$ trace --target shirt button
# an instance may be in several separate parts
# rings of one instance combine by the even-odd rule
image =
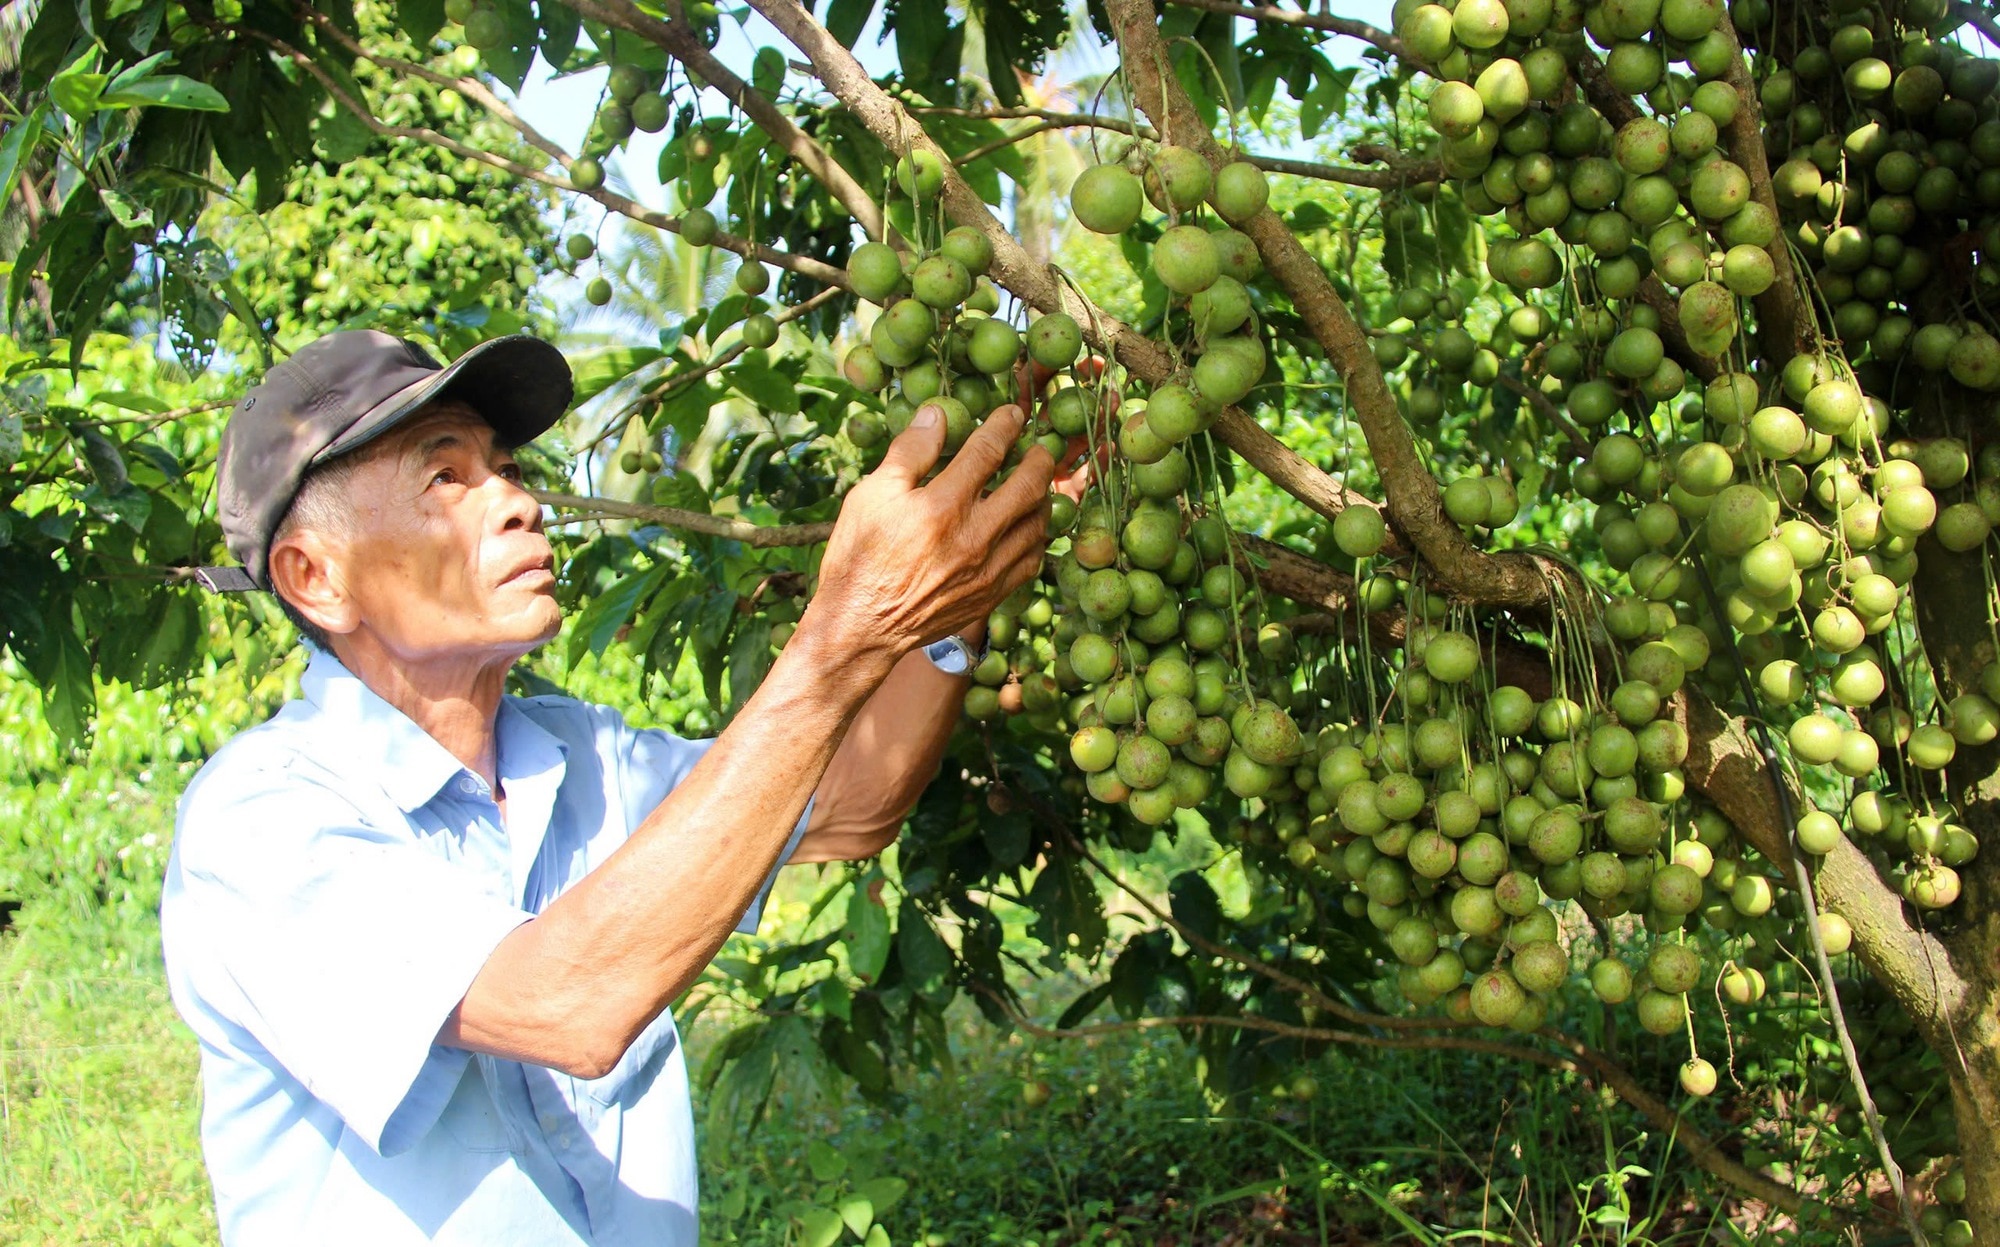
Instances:
[[[560,1125],[560,1119],[553,1113],[544,1112],[539,1118],[539,1123],[544,1133],[552,1136],[557,1132]]]
[[[459,782],[459,786],[462,792],[471,795],[475,795],[479,793],[481,787],[480,783],[475,777],[465,776]]]

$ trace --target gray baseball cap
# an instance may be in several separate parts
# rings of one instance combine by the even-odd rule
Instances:
[[[469,403],[510,447],[527,443],[554,425],[566,411],[574,392],[570,368],[554,345],[526,335],[510,335],[480,343],[447,366],[413,342],[375,330],[349,330],[316,339],[267,372],[262,381],[237,404],[224,431],[218,461],[218,505],[226,546],[243,566],[198,569],[197,580],[216,591],[268,589],[266,562],[271,541],[309,469],[356,449],[407,420],[431,401],[449,396]]]

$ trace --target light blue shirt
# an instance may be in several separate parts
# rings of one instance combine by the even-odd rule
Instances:
[[[607,1076],[595,1080],[434,1044],[438,1031],[498,942],[607,859],[696,764],[708,744],[629,726],[617,711],[562,697],[504,698],[497,719],[498,772],[508,801],[506,825],[486,783],[324,652],[309,662],[300,698],[214,755],[182,796],[162,904],[163,941],[172,999],[200,1041],[204,1100],[202,1135],[225,1245],[388,1247],[428,1243],[491,1247],[695,1247],[697,1174],[685,1058],[670,1014],[662,1013]],[[738,929],[754,931],[762,893]],[[811,814],[810,805],[784,854],[789,857]]]

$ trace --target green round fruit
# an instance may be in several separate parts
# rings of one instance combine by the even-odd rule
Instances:
[[[1203,339],[1233,333],[1249,321],[1253,309],[1247,289],[1237,279],[1219,274],[1210,285],[1191,296],[1190,310],[1198,335]]]
[[[489,51],[506,46],[510,37],[506,20],[494,7],[481,5],[475,8],[463,24],[467,44],[481,51]]]
[[[1692,1057],[1681,1066],[1679,1077],[1683,1090],[1693,1097],[1706,1097],[1716,1090],[1718,1083],[1718,1074],[1711,1062],[1699,1057]]]
[[[957,308],[973,290],[973,275],[957,260],[939,253],[920,261],[910,274],[911,289],[914,296],[926,304],[941,311]]]
[[[1031,323],[1026,335],[1030,357],[1046,368],[1058,369],[1068,367],[1076,361],[1082,349],[1082,334],[1079,324],[1066,313],[1056,312],[1041,316]]]
[[[679,221],[681,235],[690,244],[696,246],[707,246],[715,237],[718,231],[718,224],[713,214],[708,209],[696,207],[682,214]],[[900,281],[900,264],[896,273]]]
[[[1269,184],[1263,170],[1245,161],[1236,161],[1226,165],[1216,173],[1212,198],[1218,213],[1225,221],[1241,225],[1265,209],[1269,197]]]
[[[1010,371],[1020,356],[1021,337],[1014,328],[1003,321],[988,317],[977,320],[971,331],[967,346],[968,357],[974,368],[983,373],[998,374]]]
[[[1345,508],[1336,516],[1333,527],[1333,535],[1336,546],[1350,557],[1358,559],[1371,557],[1380,551],[1386,543],[1387,527],[1381,512],[1373,507],[1353,505]]]
[[[1213,184],[1213,175],[1206,161],[1198,152],[1184,147],[1169,145],[1156,149],[1143,174],[1145,196],[1161,211],[1187,212],[1200,205],[1208,196]]]
[[[1178,294],[1191,295],[1205,290],[1215,282],[1220,272],[1219,257],[1207,231],[1198,226],[1185,225],[1168,228],[1154,244],[1152,252],[1153,271],[1168,289]]]
[[[744,343],[753,349],[768,349],[777,342],[779,334],[779,325],[773,317],[764,313],[757,313],[745,319],[741,327],[741,332]]]
[[[935,152],[928,149],[915,149],[897,161],[894,171],[896,184],[906,197],[920,201],[934,199],[942,190],[945,179],[945,167],[943,159]]]
[[[970,226],[958,226],[947,232],[939,247],[939,254],[958,263],[974,278],[986,273],[992,262],[994,254],[993,245],[984,233]]]
[[[769,288],[771,280],[768,271],[763,264],[746,259],[737,266],[734,277],[734,284],[740,292],[753,296],[763,295]]]
[[[657,133],[664,129],[671,113],[669,102],[664,96],[649,93],[638,96],[630,105],[630,118],[635,129],[648,133]]]
[[[1592,964],[1589,974],[1592,989],[1601,1001],[1608,1004],[1620,1004],[1629,999],[1634,985],[1631,970],[1621,961],[1607,956]]]
[[[576,234],[568,237],[563,244],[565,252],[571,260],[580,261],[589,259],[595,252],[595,244],[588,235]]]
[[[612,286],[608,279],[600,276],[591,280],[587,285],[585,291],[586,300],[594,306],[603,307],[610,303],[613,293]]]
[[[601,164],[593,157],[583,157],[573,162],[569,170],[571,184],[580,191],[592,191],[603,185],[603,173]],[[480,14],[475,14],[476,22]]]
[[[1506,38],[1510,28],[1510,20],[1506,6],[1501,0],[1460,0],[1453,13],[1452,29],[1456,41],[1465,48],[1480,50],[1496,47]]]
[[[1138,220],[1143,207],[1143,192],[1139,179],[1119,164],[1099,164],[1086,169],[1072,184],[1071,207],[1073,217],[1087,229],[1100,234],[1117,235],[1129,230]]]

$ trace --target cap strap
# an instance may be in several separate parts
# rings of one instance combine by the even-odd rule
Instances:
[[[255,591],[261,588],[244,568],[235,566],[196,567],[193,578],[208,591],[222,593]]]

